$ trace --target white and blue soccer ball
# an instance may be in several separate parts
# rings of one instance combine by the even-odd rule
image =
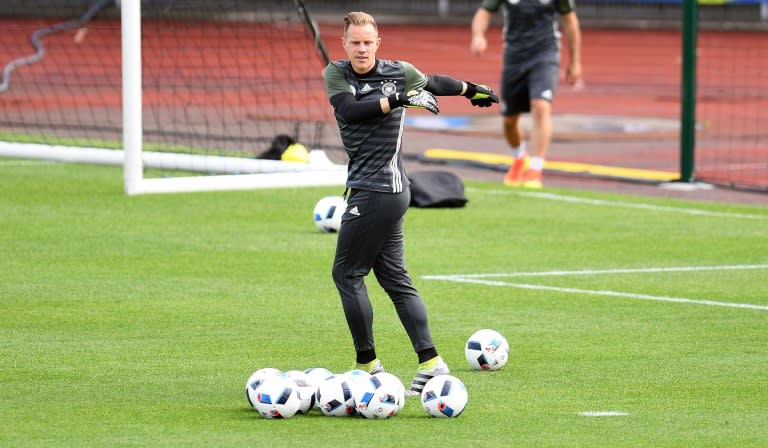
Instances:
[[[292,381],[296,383],[297,386],[307,386],[306,375],[305,371],[297,370],[289,370],[284,372],[285,376]]]
[[[355,415],[355,404],[346,375],[335,375],[319,384],[316,392],[315,399],[317,405],[323,415],[330,416],[351,416]]]
[[[309,368],[304,371],[305,375],[305,380],[306,386],[312,388],[314,394],[315,394],[320,384],[324,381],[334,376],[334,373],[327,369],[322,367],[316,367],[314,368]],[[314,403],[313,408],[319,408],[316,399],[313,400]]]
[[[380,372],[373,375],[372,376],[377,378],[382,383],[382,387],[386,387],[386,390],[394,392],[395,396],[395,401],[399,404],[396,413],[403,409],[406,399],[405,394],[406,390],[404,385],[398,377],[388,372]]]
[[[284,375],[268,376],[255,390],[255,395],[253,401],[253,406],[263,418],[274,419],[284,419],[293,417],[299,410],[301,403],[298,392],[298,386],[291,380]]]
[[[266,378],[273,376],[281,375],[284,372],[275,368],[267,367],[256,370],[254,373],[253,372],[246,382],[245,389],[246,397],[251,406],[255,408],[254,402],[256,394],[256,390]]]
[[[318,229],[324,232],[329,233],[339,232],[342,216],[346,210],[347,202],[340,196],[327,196],[320,199],[316,204],[313,211],[313,220]]]
[[[421,401],[423,408],[432,417],[450,418],[458,417],[464,410],[468,402],[468,394],[465,385],[457,378],[451,375],[438,375],[429,380],[424,387],[421,396]]]
[[[470,366],[473,370],[486,371],[499,370],[507,364],[509,355],[509,344],[505,337],[495,330],[489,329],[481,329],[473,334],[469,337],[465,346],[465,356]]]
[[[358,369],[354,369],[343,373],[342,376],[344,376],[347,380],[350,385],[354,382],[363,381],[368,379],[372,375],[364,370]]]
[[[401,382],[395,378],[396,382],[392,381],[388,376],[383,382],[381,374],[376,374],[358,378],[354,381],[350,382],[350,388],[354,400],[357,413],[366,418],[372,419],[379,418],[388,418],[394,416],[401,410],[404,403],[404,388]]]
[[[298,414],[306,414],[310,412],[315,406],[315,396],[316,390],[314,387],[304,386],[297,386],[297,392],[300,403],[299,407],[297,411]]]
[[[304,370],[305,376],[304,380],[307,386],[315,387],[315,389],[324,381],[334,376],[333,372],[325,368],[321,367],[315,367]]]
[[[300,401],[300,405],[297,414],[306,414],[314,408],[315,400],[315,396],[314,398],[316,388],[309,385],[305,371],[297,370],[289,370],[284,373],[287,378],[295,383]]]

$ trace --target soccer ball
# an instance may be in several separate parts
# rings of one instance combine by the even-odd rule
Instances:
[[[334,375],[330,370],[320,367],[315,368],[309,368],[304,371],[305,375],[305,383],[307,387],[311,387],[313,391],[313,395],[316,392],[320,384],[324,381],[334,376]],[[313,400],[315,408],[319,408],[316,400]]]
[[[319,367],[314,368],[309,368],[304,371],[305,375],[304,379],[307,386],[311,386],[316,389],[322,382],[334,376],[333,372],[325,368]]]
[[[321,231],[334,233],[339,231],[341,224],[341,220],[346,208],[346,201],[340,196],[326,196],[319,200],[315,206],[313,211],[314,223]]]
[[[305,371],[295,370],[289,370],[285,372],[285,376],[290,380],[294,382],[298,386],[302,387],[307,386],[306,375]]]
[[[307,379],[307,375],[304,371],[296,370],[290,370],[285,372],[285,376],[290,380],[295,383],[301,404],[297,413],[302,414],[308,413],[314,406],[315,401],[314,396],[316,389],[308,384]]]
[[[327,416],[351,416],[355,415],[355,404],[348,384],[347,379],[344,375],[337,375],[323,381],[318,387],[315,396],[317,405],[322,413]]]
[[[353,382],[350,383],[350,389],[352,393],[355,404],[356,411],[362,416],[366,418],[387,418],[395,415],[400,411],[404,402],[404,388],[398,379],[396,383],[390,380],[382,381],[380,376],[377,374],[358,378]]]
[[[314,387],[304,386],[298,386],[297,389],[298,396],[300,403],[297,413],[302,414],[306,414],[312,410],[315,406],[315,396],[316,390]]]
[[[401,411],[405,405],[405,387],[398,377],[388,372],[380,372],[373,375],[375,377],[381,382],[383,387],[385,387],[389,390],[393,391],[395,395],[395,399],[398,404],[397,412]]]
[[[437,417],[457,417],[462,413],[466,406],[468,401],[468,394],[465,385],[456,377],[449,375],[438,375],[429,380],[425,385],[421,395],[421,400],[423,408],[430,416]]]
[[[262,383],[265,379],[271,376],[281,375],[282,371],[278,369],[269,367],[267,368],[263,368],[256,371],[250,376],[245,385],[245,391],[246,397],[251,406],[255,408],[254,402],[256,394],[256,390]]]
[[[355,381],[360,381],[368,378],[372,375],[364,370],[358,369],[354,369],[343,373],[342,376],[344,376],[350,384]]]
[[[474,333],[467,341],[465,348],[465,356],[471,368],[475,370],[499,370],[507,363],[508,359],[509,346],[507,341],[501,334],[494,330],[488,329],[483,329]]]
[[[255,399],[253,402],[255,409],[264,417],[270,419],[283,419],[293,417],[299,410],[301,403],[295,383],[283,375],[267,377],[256,390]]]

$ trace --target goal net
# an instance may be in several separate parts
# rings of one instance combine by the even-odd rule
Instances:
[[[0,21],[5,32],[0,35],[0,66],[4,66],[0,88],[0,155],[123,165],[126,194],[317,185],[343,185],[346,173],[340,144],[327,100],[321,73],[328,57],[302,2],[264,2],[256,0],[229,0],[214,2],[199,0],[101,0],[79,1],[45,0],[5,0],[0,8]],[[279,136],[301,144],[299,161],[268,160],[262,157]]]

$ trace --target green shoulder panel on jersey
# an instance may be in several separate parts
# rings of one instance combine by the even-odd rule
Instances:
[[[410,63],[401,60],[401,63],[405,72],[405,80],[406,84],[405,88],[406,92],[412,89],[416,89],[425,87],[428,82],[428,78],[414,66]]]
[[[330,62],[323,71],[323,76],[325,80],[328,99],[340,93],[348,92],[355,94],[352,87],[347,81],[343,69],[339,66],[337,62]]]

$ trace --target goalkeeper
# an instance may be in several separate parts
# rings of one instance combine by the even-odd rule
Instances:
[[[439,112],[436,96],[465,96],[474,106],[487,107],[498,102],[498,97],[490,88],[442,75],[425,75],[408,62],[377,59],[376,54],[381,41],[374,18],[365,12],[351,12],[344,17],[343,47],[346,53],[345,59],[329,63],[323,72],[329,101],[333,108],[345,149],[349,157],[347,180],[347,208],[342,218],[332,272],[333,279],[338,290],[356,353],[356,368],[372,373],[384,370],[375,350],[373,327],[373,311],[364,280],[371,270],[391,300],[418,358],[419,368],[408,392],[410,396],[420,394],[426,382],[434,376],[449,373],[449,368],[439,355],[430,332],[425,304],[413,285],[405,266],[403,247],[403,220],[410,203],[409,182],[403,167],[402,146],[405,108],[422,108],[435,114]]]

